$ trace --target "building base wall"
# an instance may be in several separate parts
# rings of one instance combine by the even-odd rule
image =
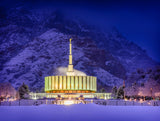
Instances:
[[[67,99],[68,98],[76,98],[83,97],[85,99],[91,98],[104,99],[111,99],[111,93],[30,93],[29,96],[30,94],[30,99],[39,99],[54,98],[58,98],[59,97]]]

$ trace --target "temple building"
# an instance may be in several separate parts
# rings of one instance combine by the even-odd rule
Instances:
[[[111,93],[97,93],[97,78],[93,76],[88,76],[84,73],[77,70],[73,68],[72,59],[72,42],[71,44],[72,39],[70,39],[69,48],[69,64],[67,70],[67,72],[63,67],[61,71],[66,72],[60,75],[50,76],[45,77],[45,93],[34,93],[32,92],[28,95],[30,95],[30,99],[37,99],[52,98],[56,98],[60,97],[63,99],[68,99],[70,98],[75,99],[82,97],[85,99],[95,99],[93,98],[102,99],[110,99],[111,97]]]
[[[93,76],[81,75],[75,73],[72,62],[72,42],[71,44],[72,39],[70,39],[69,48],[69,63],[67,71],[65,77],[64,75],[62,76],[57,75],[55,76],[49,76],[45,77],[45,92],[48,93],[95,93],[97,90],[97,78]]]

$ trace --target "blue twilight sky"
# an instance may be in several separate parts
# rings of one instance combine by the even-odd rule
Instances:
[[[27,4],[32,5],[32,7],[41,6],[43,6],[56,7],[63,11],[64,10],[70,14],[74,16],[79,16],[83,19],[93,24],[95,24],[99,26],[107,28],[109,26],[113,26],[117,27],[120,32],[129,40],[134,42],[146,50],[149,55],[150,56],[155,60],[159,62],[160,62],[160,36],[159,38],[160,32],[160,1],[156,0],[133,0],[135,1],[129,0],[82,0],[84,1],[76,0],[20,0],[25,2],[21,2]],[[8,6],[12,6],[12,5],[17,3],[18,0],[13,0],[9,2],[9,0],[5,0],[2,5]]]

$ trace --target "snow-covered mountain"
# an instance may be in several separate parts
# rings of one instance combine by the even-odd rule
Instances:
[[[122,85],[124,80],[133,72],[140,68],[148,68],[153,67],[158,64],[148,56],[145,51],[135,44],[129,41],[124,37],[114,28],[110,31],[106,31],[95,26],[90,25],[78,19],[70,19],[66,17],[60,12],[55,10],[37,9],[28,9],[24,7],[16,7],[18,8],[13,8],[6,11],[5,12],[4,16],[0,18],[0,75],[1,79],[0,82],[10,82],[13,86],[17,88],[24,82],[29,85],[30,89],[39,89],[44,87],[44,77],[46,76],[58,74],[58,68],[62,67],[67,67],[68,63],[69,45],[69,38],[72,37],[73,39],[72,43],[73,45],[73,60],[74,68],[85,73],[89,75],[97,76],[98,80],[98,85],[107,86]]]

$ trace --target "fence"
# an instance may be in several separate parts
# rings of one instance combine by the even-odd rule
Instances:
[[[160,106],[160,101],[142,101],[144,102],[137,101],[133,101],[117,100],[83,100],[83,102],[84,104],[93,103],[100,105],[103,105],[108,106],[106,105],[113,106]],[[52,99],[48,100],[48,99],[44,100],[24,100],[10,101],[0,102],[0,106],[30,106],[34,105],[49,104],[58,104],[56,100]],[[76,104],[78,104],[77,102]]]
[[[141,101],[143,102],[137,101],[132,101],[118,100],[95,100],[94,102],[95,104],[104,105],[119,106],[160,106],[160,101]]]

